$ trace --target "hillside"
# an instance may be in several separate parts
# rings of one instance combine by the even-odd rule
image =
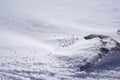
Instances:
[[[119,15],[120,11],[120,4],[119,6],[120,0],[99,0],[101,1],[95,0],[66,0],[62,1],[52,0],[18,0],[20,1],[14,0],[0,0],[0,80],[119,80],[120,78],[120,30],[120,22],[119,24],[120,19]]]

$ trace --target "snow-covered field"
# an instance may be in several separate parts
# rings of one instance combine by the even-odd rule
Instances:
[[[80,67],[88,61],[94,61],[99,52],[99,50],[102,46],[100,40],[97,38],[86,40],[85,41],[84,37],[90,34],[94,34],[110,36],[111,38],[115,40],[119,43],[120,41],[120,31],[117,32],[117,30],[120,30],[120,1],[118,0],[60,0],[5,0],[0,0],[0,80],[120,80],[120,45],[118,49],[109,51],[110,54],[107,54],[93,64],[95,65],[83,71],[80,71]],[[108,43],[104,47],[110,49],[115,46],[114,42],[110,41],[109,38],[104,40]]]

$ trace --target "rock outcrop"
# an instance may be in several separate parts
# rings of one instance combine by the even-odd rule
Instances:
[[[95,66],[93,65],[101,59],[107,54],[111,51],[119,51],[120,53],[120,43],[114,39],[109,36],[103,35],[94,34],[90,34],[90,35],[84,37],[85,40],[89,40],[95,38],[99,38],[101,43],[101,46],[99,47],[97,55],[90,61],[85,63],[85,64],[80,67],[80,71],[83,71],[93,66]],[[120,33],[120,31],[117,32]]]

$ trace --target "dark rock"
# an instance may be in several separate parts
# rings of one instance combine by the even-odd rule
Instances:
[[[93,65],[89,62],[86,63],[86,64],[80,67],[80,71],[83,71],[91,67]]]
[[[109,36],[103,35],[91,34],[89,35],[84,37],[84,39],[88,40],[91,39],[95,38],[104,39],[109,38]]]
[[[84,39],[88,40],[91,39],[98,37],[94,34],[90,34],[90,35],[84,37]]]
[[[103,53],[107,54],[109,51],[107,48],[102,47],[101,49],[100,47],[100,52]]]

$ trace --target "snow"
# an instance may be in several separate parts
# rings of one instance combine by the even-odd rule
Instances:
[[[110,51],[111,54],[108,54],[98,61],[94,66],[84,71],[80,71],[79,68],[87,61],[91,61],[99,53],[99,49],[101,46],[101,41],[97,38],[89,40],[85,40],[84,37],[90,34],[100,34],[109,36],[114,39],[118,42],[120,42],[120,35],[116,33],[119,28],[120,30],[120,20],[119,16],[120,10],[119,0],[99,0],[101,1],[95,0],[66,0],[62,1],[54,0],[18,0],[20,1],[14,0],[0,0],[0,80],[120,80],[120,51]],[[115,44],[108,39],[106,48],[111,48]]]

